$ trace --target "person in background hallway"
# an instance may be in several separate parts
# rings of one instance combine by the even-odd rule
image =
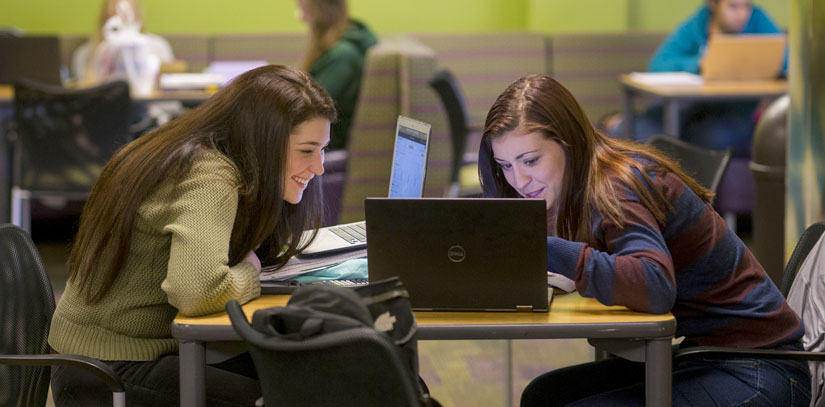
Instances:
[[[546,75],[530,75],[515,81],[497,98],[487,117],[479,153],[479,172],[485,198],[518,197],[544,199],[548,213],[547,253],[549,270],[574,280],[577,292],[607,305],[620,305],[639,312],[658,314],[671,312],[677,320],[677,337],[684,337],[681,347],[712,345],[751,348],[775,348],[801,350],[802,323],[750,251],[710,205],[712,194],[683,172],[675,162],[650,147],[630,141],[610,138],[596,131],[573,96],[562,85]],[[749,359],[686,362],[673,367],[673,406],[736,405],[750,403],[757,405],[807,406],[810,399],[810,372],[805,362]],[[645,405],[644,364],[613,358],[547,372],[532,381],[522,393],[522,406],[582,406]]]
[[[352,120],[356,107],[367,50],[377,43],[377,38],[363,22],[350,18],[346,0],[297,0],[299,17],[309,26],[310,35],[309,46],[301,67],[312,76],[315,81],[327,90],[333,99],[339,114],[339,121],[332,126],[331,149],[338,150],[346,148]]]
[[[715,34],[778,34],[782,32],[777,24],[759,7],[752,4],[752,0],[708,0],[673,32],[660,46],[650,61],[649,68],[651,72],[683,71],[697,74],[701,73],[701,63],[709,38]],[[692,143],[708,148],[721,150],[731,147],[735,156],[749,157],[752,137],[756,122],[757,102],[703,102],[685,105],[681,113],[680,133],[682,138]],[[663,112],[661,104],[655,104],[636,120],[632,137],[637,140],[645,140],[651,136],[663,132]],[[787,73],[787,55],[782,70],[782,76]]]
[[[278,266],[303,249],[302,232],[319,228],[322,216],[320,181],[331,124],[337,117],[331,97],[304,72],[283,66],[264,66],[241,75],[194,110],[127,144],[106,164],[84,208],[68,263],[68,282],[53,317],[48,343],[56,352],[86,355],[107,362],[124,380],[129,406],[176,406],[179,402],[179,370],[178,341],[171,336],[171,324],[176,315],[198,316],[222,311],[230,299],[245,303],[260,295],[260,261],[254,250],[266,240],[274,250],[265,259]],[[261,391],[249,354],[243,354],[205,369],[207,406],[253,406]],[[52,369],[52,389],[56,406],[110,405],[112,396],[98,378],[67,366]]]
[[[72,58],[72,72],[76,81],[81,84],[92,85],[104,82],[111,79],[116,73],[112,64],[102,64],[100,60],[99,47],[104,42],[103,27],[109,19],[117,14],[118,3],[125,2],[131,10],[135,23],[139,24],[141,33],[145,36],[150,54],[155,56],[162,62],[171,62],[174,58],[172,48],[164,38],[144,31],[144,25],[143,10],[138,0],[103,0],[95,29],[92,33],[89,41],[79,46],[74,52]]]

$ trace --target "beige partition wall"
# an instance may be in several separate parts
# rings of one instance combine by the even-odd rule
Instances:
[[[822,70],[825,65],[825,49],[821,40],[825,37],[825,2],[817,0],[791,0],[789,83],[791,102],[786,180],[786,253],[788,258],[794,246],[806,226],[825,218],[825,75]]]

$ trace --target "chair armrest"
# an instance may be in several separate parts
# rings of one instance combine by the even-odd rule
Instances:
[[[674,364],[690,360],[703,359],[753,358],[758,359],[773,359],[796,360],[819,361],[825,361],[825,352],[796,351],[767,349],[748,349],[721,347],[704,346],[698,346],[679,350],[673,353],[673,360]]]
[[[76,367],[84,369],[94,374],[104,382],[113,393],[124,393],[125,389],[123,383],[118,375],[110,366],[99,360],[81,355],[61,354],[44,354],[40,355],[0,355],[0,364],[15,365],[30,365],[41,366],[45,365],[54,366],[58,365]]]

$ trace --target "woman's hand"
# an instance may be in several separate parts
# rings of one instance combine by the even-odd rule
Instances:
[[[260,261],[258,257],[255,253],[254,251],[250,251],[247,255],[243,260],[243,261],[248,262],[255,266],[256,270],[260,272],[262,267]]]

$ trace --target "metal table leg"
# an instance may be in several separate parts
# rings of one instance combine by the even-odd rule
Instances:
[[[669,339],[661,339],[647,340],[645,347],[645,380],[646,406],[650,407],[667,406],[671,406],[672,366],[672,341]]]
[[[679,138],[679,102],[674,98],[667,98],[664,102],[664,130],[667,135]]]
[[[187,341],[181,341],[179,353],[180,355],[179,367],[180,383],[180,405],[183,407],[205,407],[205,344],[201,342]]]

